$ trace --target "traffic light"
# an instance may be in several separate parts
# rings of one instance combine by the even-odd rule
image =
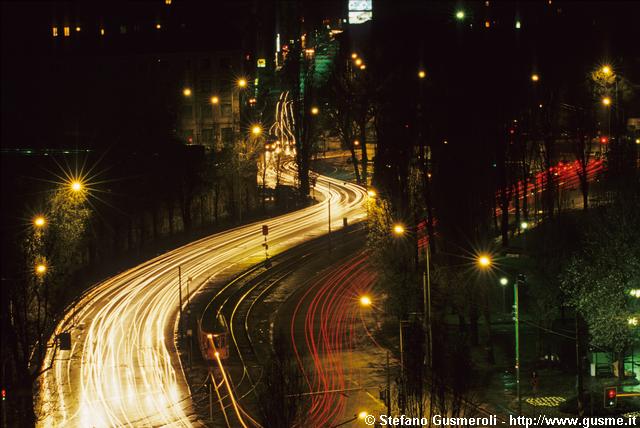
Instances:
[[[613,408],[617,406],[617,387],[613,386],[611,387],[605,387],[604,392],[604,408]]]

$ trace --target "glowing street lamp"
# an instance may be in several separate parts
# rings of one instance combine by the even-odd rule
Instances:
[[[367,296],[363,296],[360,298],[360,302],[361,306],[365,306],[366,307],[371,305],[372,303],[371,298]]]
[[[456,19],[461,20],[463,20],[465,18],[465,14],[464,11],[460,10],[458,11],[457,11],[455,15]]]
[[[258,125],[254,125],[251,130],[252,134],[258,136],[256,135],[260,135],[262,131],[261,127]]]
[[[361,69],[359,70],[363,70],[366,69],[366,65],[365,64],[361,64],[359,68]]]
[[[47,269],[47,268],[46,264],[42,263],[38,263],[40,264],[37,264],[35,270],[38,275],[43,275],[46,273]]]
[[[36,228],[41,228],[45,226],[46,224],[46,220],[44,216],[36,216],[33,221],[34,226],[38,227]]]
[[[358,54],[354,52],[354,53],[351,54],[351,58],[354,59],[356,59],[358,56]]]
[[[192,92],[190,88],[184,88],[183,91],[183,95],[186,97],[190,97],[192,94]]]
[[[320,112],[319,111],[318,107],[315,107],[315,106],[311,108],[311,113],[312,115],[316,115]]]
[[[238,87],[243,88],[245,88],[247,85],[247,80],[244,78],[239,78],[237,82]]]
[[[479,255],[477,259],[477,262],[478,266],[484,269],[489,267],[492,265],[492,261],[490,257],[490,256],[486,255]]]
[[[368,197],[373,199],[377,197],[377,194],[375,190],[371,189],[370,188],[367,192]]]
[[[539,75],[534,73],[534,74],[531,75],[531,80],[534,82],[538,82],[540,78]]]
[[[356,66],[360,66],[364,63],[363,62],[361,58],[357,58],[356,60],[355,58],[355,64]]]
[[[612,70],[610,66],[606,65],[604,65],[601,69],[601,71],[604,75],[608,76],[612,74]]]
[[[73,192],[77,193],[82,191],[84,186],[83,185],[81,181],[77,180],[72,180],[70,184],[70,187]]]
[[[401,224],[395,224],[392,229],[393,233],[398,236],[400,236],[404,234],[405,233],[405,229],[403,225]]]
[[[418,73],[418,77],[421,79],[424,79],[426,76],[426,72],[424,70],[420,70]]]
[[[520,226],[522,230],[524,230],[528,229],[529,225],[528,222],[524,221],[526,222],[521,222]]]
[[[504,286],[508,285],[508,278],[504,277],[501,277],[499,281],[500,283],[500,285]]]
[[[210,100],[213,105],[214,103],[214,105],[219,103],[219,97],[217,96],[212,96]]]
[[[609,97],[604,97],[602,100],[602,104],[607,107],[611,105],[611,98]]]

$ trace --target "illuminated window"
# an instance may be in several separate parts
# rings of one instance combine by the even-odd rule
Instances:
[[[54,26],[53,28],[52,26],[52,33],[53,37],[57,37],[58,35],[58,28]]]
[[[485,21],[485,26],[486,28],[490,28],[490,24],[491,25],[489,21]]]
[[[63,28],[63,32],[65,37],[71,36],[70,35],[70,27],[66,26],[64,27]]]

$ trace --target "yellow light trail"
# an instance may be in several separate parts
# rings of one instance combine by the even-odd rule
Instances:
[[[93,286],[65,311],[50,340],[52,345],[57,334],[67,331],[72,333],[72,351],[57,351],[50,345],[44,365],[52,368],[42,376],[36,408],[41,417],[38,426],[49,427],[172,426],[191,426],[195,413],[191,405],[190,392],[176,348],[178,321],[178,266],[182,271],[183,279],[193,277],[190,292],[195,294],[210,276],[224,277],[234,265],[258,259],[263,255],[261,224],[268,223],[270,251],[272,255],[327,232],[327,199],[331,200],[332,230],[339,230],[344,216],[352,223],[365,218],[366,191],[362,187],[319,176],[315,191],[324,197],[321,203],[265,221],[242,226],[204,238],[159,256]],[[287,165],[287,180],[292,181],[295,171]],[[186,299],[186,281],[182,281],[183,306]],[[245,412],[236,401],[238,412]]]

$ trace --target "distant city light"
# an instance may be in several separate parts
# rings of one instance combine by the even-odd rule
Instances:
[[[400,224],[395,224],[392,229],[394,234],[399,235],[400,235],[404,234],[405,230],[404,226]]]
[[[601,68],[601,72],[606,75],[608,75],[612,74],[612,70],[610,66],[606,65]]]
[[[54,26],[53,28],[52,26],[52,33],[53,37],[57,37],[58,35],[58,28]]]
[[[157,29],[161,29],[162,25],[161,27],[161,24],[157,23],[159,24],[156,24],[155,28]]]
[[[516,21],[515,26],[516,29],[520,29],[521,27],[521,23],[518,19],[518,21]]]
[[[319,111],[318,107],[315,107],[315,106],[311,108],[311,113],[312,115],[316,115],[320,112]]]
[[[355,65],[358,66],[362,65],[363,62],[361,58],[357,58],[356,60],[355,58]]]
[[[506,286],[508,283],[508,278],[504,277],[501,277],[499,281],[501,285]]]
[[[214,104],[218,104],[219,102],[219,97],[217,96],[212,96],[211,99],[211,103]]]
[[[603,105],[608,106],[610,106],[611,102],[611,98],[609,97],[604,97],[602,100]]]
[[[81,31],[81,27],[79,26],[78,26],[75,28],[76,32],[80,32]]]
[[[423,79],[424,78],[426,77],[426,72],[424,70],[420,70],[418,73],[419,78]]]
[[[533,74],[531,75],[531,79],[534,83],[535,82],[539,81],[540,78],[538,74]]]
[[[243,78],[240,78],[237,82],[238,87],[243,88],[247,86],[247,80]]]
[[[42,275],[47,272],[47,267],[44,263],[40,263],[36,265],[36,269],[35,269],[37,274]]]
[[[362,70],[366,69],[366,65],[365,64],[361,64],[359,68]]]
[[[185,88],[183,91],[183,95],[187,97],[191,96],[192,94],[192,92],[190,88]]]
[[[100,35],[104,36],[105,34],[105,30],[106,29],[102,28],[100,30]]]
[[[352,53],[351,56],[352,59],[356,59],[358,56],[358,54],[356,53]]]
[[[460,10],[456,12],[456,15],[455,15],[458,20],[463,20],[465,18],[465,14],[464,11]]]
[[[258,125],[254,125],[251,130],[252,134],[257,135],[261,134],[262,130],[260,126]]]

